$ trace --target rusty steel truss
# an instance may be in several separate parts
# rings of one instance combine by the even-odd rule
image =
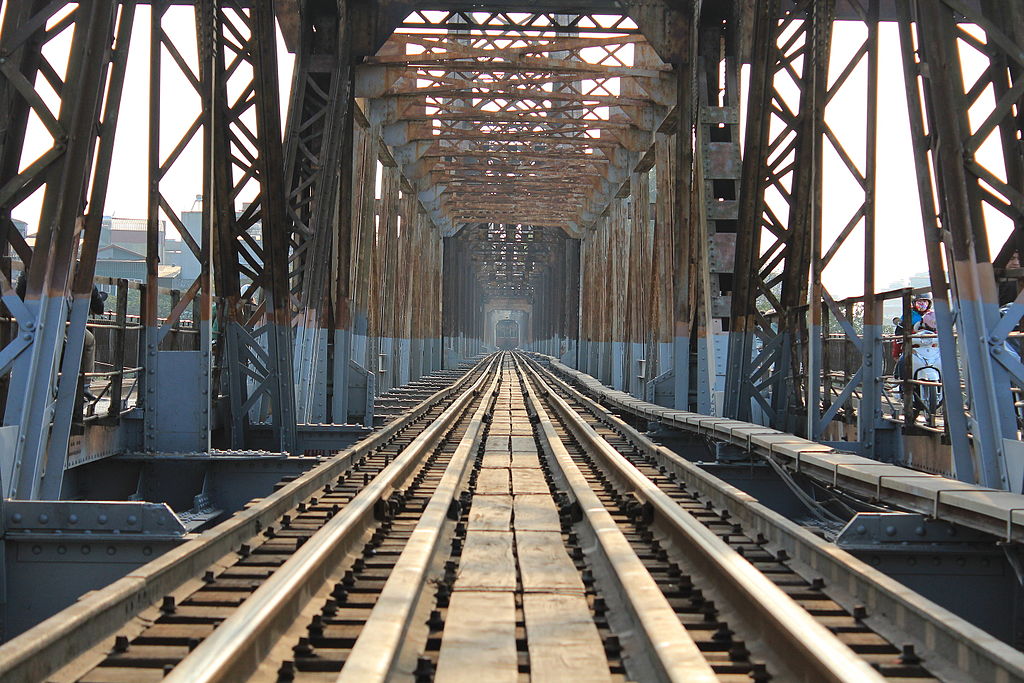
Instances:
[[[713,3],[636,0],[538,3],[262,0],[150,1],[148,5],[149,81],[147,133],[146,279],[115,296],[113,371],[79,375],[92,284],[112,164],[136,2],[88,0],[64,4],[14,0],[5,4],[0,39],[0,276],[6,317],[0,331],[4,424],[0,431],[0,479],[5,497],[33,499],[67,496],[67,468],[132,451],[208,453],[223,449],[302,453],[316,425],[371,424],[373,395],[486,351],[501,316],[519,321],[525,343],[638,397],[673,407],[765,424],[881,460],[919,465],[973,482],[1019,491],[1024,484],[1018,324],[1024,312],[1024,150],[1022,144],[1024,8],[992,0],[773,0]],[[941,383],[894,377],[889,349],[897,340],[883,323],[884,302],[899,299],[906,310],[915,291],[879,292],[879,131],[891,117],[880,109],[880,33],[887,24],[898,32],[927,261],[941,353]],[[160,283],[162,226],[199,262],[198,275],[168,291]],[[840,300],[825,284],[853,246],[864,295]],[[166,188],[185,172],[203,199],[198,229],[189,225]],[[23,237],[12,221],[33,196],[40,206],[35,237]],[[282,104],[277,32],[294,57],[288,101]],[[850,54],[833,49],[838,23],[864,37]],[[107,385],[100,414],[78,397],[101,378]],[[1012,226],[1004,245],[988,247],[994,215]],[[943,396],[922,418],[913,396]],[[13,290],[19,272],[28,275],[24,301]],[[194,32],[167,28],[184,12]],[[125,343],[139,335],[133,359]]]

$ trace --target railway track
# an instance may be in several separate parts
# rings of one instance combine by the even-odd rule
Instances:
[[[275,681],[474,680],[486,672],[486,680],[863,681],[1010,680],[1024,672],[1018,652],[983,644],[971,663],[909,641],[878,605],[850,604],[849,596],[766,542],[759,518],[732,514],[705,492],[688,466],[520,354],[504,353],[483,360],[472,373],[358,446],[275,493],[279,500],[244,543],[184,546],[163,562],[164,571],[140,570],[129,615],[111,608],[128,600],[127,587],[112,586],[0,648],[0,674],[5,679],[117,683],[123,681]],[[891,589],[884,578],[849,558],[852,573]],[[932,605],[936,620],[953,616]],[[177,584],[165,577],[176,566]],[[227,537],[220,526],[210,536]]]
[[[400,387],[395,387],[379,394],[374,399],[374,426],[378,427],[400,418],[406,413],[437,392],[453,384],[466,373],[473,364],[469,363],[454,370],[439,370],[429,374]]]
[[[786,566],[785,559],[762,547],[765,542],[739,525],[640,454],[625,431],[617,431],[594,416],[570,389],[554,380],[546,381],[535,370],[529,379],[551,416],[554,448],[562,446],[604,508],[612,512],[647,571],[659,579],[658,586],[720,680],[766,680],[770,677],[786,680],[934,680],[910,648],[905,652],[876,634],[823,593],[823,582],[808,582]]]

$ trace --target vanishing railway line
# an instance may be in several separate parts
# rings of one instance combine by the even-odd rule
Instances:
[[[832,585],[770,544],[757,527],[716,504],[706,487],[730,488],[660,447],[519,353],[491,355],[449,388],[441,390],[355,447],[300,477],[237,516],[0,648],[0,674],[6,679],[86,682],[275,680],[279,681],[472,680],[487,672],[487,680],[847,680],[851,681],[1010,680],[1022,674],[1021,661],[978,642],[969,661],[913,641],[891,617],[905,597],[886,579],[822,541],[815,548],[848,565],[849,580]],[[891,602],[852,604],[844,588],[854,581],[876,581]],[[796,535],[809,533],[777,516],[769,521]],[[927,603],[935,621],[949,620],[946,611]]]

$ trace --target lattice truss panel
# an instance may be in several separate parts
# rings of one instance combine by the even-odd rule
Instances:
[[[632,20],[619,16],[484,12],[417,12],[411,15],[378,53],[366,62],[387,68],[382,97],[387,100],[388,124],[402,126],[407,144],[415,146],[416,161],[426,185],[440,189],[440,212],[456,225],[469,222],[541,224],[559,226],[579,225],[603,211],[608,199],[607,177],[622,151],[646,148],[653,123],[653,109],[667,104],[667,66],[657,59]]]
[[[553,264],[557,252],[556,247],[564,241],[564,235],[555,229],[519,224],[492,224],[483,223],[465,227],[460,236],[472,243],[471,252],[479,283],[490,299],[512,297],[531,298],[535,290],[535,277]]]
[[[822,147],[837,155],[865,197],[868,170],[825,123],[824,109],[873,48],[875,40],[867,39],[835,76],[829,88],[828,74],[831,31],[831,4],[805,0],[780,16],[771,2],[758,9],[751,80],[751,129],[759,135],[747,145],[744,162],[747,200],[741,205],[740,224],[756,226],[737,247],[737,272],[749,275],[740,279],[733,313],[743,334],[734,338],[747,346],[735,352],[734,357],[742,359],[743,367],[734,376],[733,397],[741,407],[739,414],[749,417],[750,397],[778,423],[803,411],[807,401],[802,393],[804,365],[798,343],[805,310],[812,261],[818,276],[854,230],[861,227],[868,209],[866,198],[855,210],[821,256],[820,177],[814,171]],[[828,297],[823,288],[818,296]]]

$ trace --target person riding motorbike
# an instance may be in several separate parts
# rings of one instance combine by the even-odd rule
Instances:
[[[926,385],[915,385],[914,390],[914,414],[924,411],[933,416],[942,401],[942,387],[937,385],[941,380],[941,364],[938,337],[934,330],[930,330],[922,324],[921,328],[911,338],[911,379],[930,383]]]
[[[896,326],[896,335],[904,334],[904,329],[909,328],[912,335],[923,327],[933,332],[937,329],[931,298],[923,294],[917,296],[913,302],[909,322],[904,315]],[[897,360],[893,376],[898,379],[904,379],[908,350],[902,348],[902,340],[896,340],[900,346],[901,354]]]

